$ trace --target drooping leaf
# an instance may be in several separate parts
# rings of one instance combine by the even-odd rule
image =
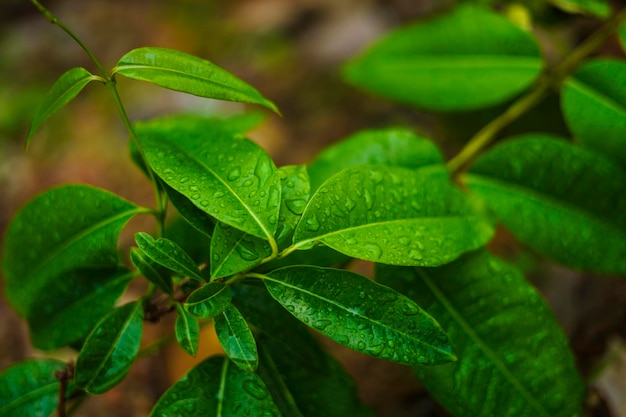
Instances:
[[[155,241],[153,237],[148,234],[143,232],[135,233],[135,240],[140,249],[150,258],[155,262],[175,272],[202,282],[204,280],[192,258],[176,243],[166,238],[160,238]]]
[[[551,3],[562,10],[571,13],[579,13],[593,15],[598,17],[607,18],[611,13],[611,6],[607,0],[547,0]]]
[[[484,203],[494,211],[508,229],[525,244],[545,255],[574,268],[614,274],[626,274],[626,175],[611,161],[598,154],[556,138],[542,135],[528,135],[514,140],[510,140],[494,148],[478,159],[464,179],[467,186],[483,199]]]
[[[173,205],[182,217],[192,226],[200,232],[210,238],[212,237],[215,225],[215,221],[205,212],[196,206],[186,197],[172,188],[165,184],[164,183],[164,188],[169,198]]]
[[[36,113],[30,128],[27,139],[27,147],[30,140],[42,123],[77,96],[89,82],[99,79],[84,68],[78,67],[69,70],[62,75],[53,85],[46,95]]]
[[[94,269],[84,268],[65,273],[62,279],[47,287],[46,291],[39,292],[33,301],[33,305],[29,313],[28,321],[30,329],[31,340],[34,346],[40,349],[50,350],[71,344],[84,338],[93,327],[97,323],[114,307],[116,301],[125,291],[133,277],[133,273],[125,268]]]
[[[255,371],[258,365],[258,354],[255,340],[245,320],[239,311],[235,306],[231,305],[222,312],[214,317],[214,324],[216,333],[220,344],[231,361],[246,372],[251,372]]]
[[[280,181],[273,163],[269,156],[259,146],[247,139],[227,131],[211,122],[199,119],[192,123],[177,119],[171,120],[166,119],[137,124],[136,129],[148,161],[151,167],[165,183],[191,200],[194,205],[219,220],[250,234],[265,239],[271,239],[276,231],[280,199]]]
[[[130,259],[133,264],[141,273],[145,278],[154,284],[163,291],[169,294],[173,294],[173,288],[171,276],[171,272],[153,260],[140,249],[134,246],[130,251]]]
[[[540,73],[542,65],[539,48],[531,34],[518,27],[506,18],[484,8],[473,5],[460,5],[448,14],[396,30],[380,41],[346,66],[344,76],[351,83],[382,96],[419,107],[438,111],[467,110],[489,106],[505,101],[527,88]]]
[[[409,268],[378,265],[377,280],[403,293],[426,309],[445,329],[458,354],[458,362],[435,367],[415,367],[418,377],[435,398],[455,416],[549,416],[560,417],[582,416],[583,386],[566,338],[549,308],[538,294],[515,268],[490,256],[487,251],[478,251],[465,255],[453,263],[437,268]]]
[[[120,59],[114,69],[112,74],[120,74],[132,79],[146,81],[169,89],[203,97],[229,101],[259,104],[268,108],[275,112],[279,112],[276,106],[270,101],[264,97],[255,89],[229,72],[206,60],[178,51],[164,48],[142,47],[129,52]]]
[[[626,168],[626,65],[623,61],[611,60],[594,60],[580,67],[573,77],[568,78],[564,84],[561,97],[563,113],[566,121],[577,141],[584,145],[594,149],[621,163]]]
[[[221,282],[215,281],[203,286],[191,293],[184,304],[184,308],[196,317],[203,318],[210,318],[215,316],[223,311],[231,305],[232,293],[231,289]]]
[[[335,341],[357,351],[376,357],[404,364],[442,364],[456,360],[449,340],[436,321],[422,310],[418,305],[390,288],[380,285],[358,274],[343,270],[305,266],[294,266],[273,271],[264,277],[264,282],[270,294],[298,319]]]
[[[28,317],[33,306],[33,302],[41,292],[48,291],[48,287],[64,279],[64,273],[85,267],[94,268],[118,267],[117,238],[120,230],[129,219],[136,215],[147,211],[107,191],[84,185],[70,185],[51,189],[39,195],[22,208],[9,225],[6,236],[3,260],[3,269],[5,280],[5,288],[7,299],[19,314]]]
[[[182,378],[162,396],[151,412],[150,417],[167,416],[172,417],[209,416],[237,417],[260,416],[281,416],[262,380],[257,374],[245,372],[231,362],[228,358],[220,356],[214,356],[200,363]]]
[[[199,324],[197,320],[193,315],[186,311],[180,303],[176,304],[177,313],[177,317],[175,325],[175,332],[177,341],[181,348],[193,357],[195,357],[198,351],[199,339]]]
[[[312,190],[317,190],[322,183],[343,169],[351,166],[367,164],[378,164],[411,168],[417,168],[433,164],[443,164],[443,158],[434,143],[416,135],[408,129],[396,128],[365,130],[354,134],[343,140],[323,150],[308,167]]]
[[[126,376],[136,357],[139,350],[143,331],[143,321],[144,313],[141,300],[118,307],[100,321],[89,335],[77,359],[75,377],[76,385],[89,393],[96,394],[104,393],[116,385]]]
[[[471,205],[463,194],[451,184],[444,167],[436,166],[416,170],[380,165],[365,165],[343,170],[324,183],[311,199],[294,234],[294,243],[298,248],[315,241],[320,241],[338,251],[353,257],[383,263],[402,265],[434,266],[449,262],[464,252],[483,246],[492,236],[492,228],[489,222]]]
[[[65,363],[56,360],[46,359],[33,359],[15,364],[4,370],[0,375],[0,414],[4,417],[48,417],[57,409],[60,383],[54,374],[64,369]]]

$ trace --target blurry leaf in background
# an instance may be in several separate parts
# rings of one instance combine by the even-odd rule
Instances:
[[[602,18],[607,18],[611,13],[611,6],[608,0],[549,0],[547,1],[566,12],[587,14]]]

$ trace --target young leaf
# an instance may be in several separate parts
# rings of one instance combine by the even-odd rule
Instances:
[[[197,280],[203,282],[204,280],[192,258],[174,242],[165,238],[160,238],[155,241],[149,234],[143,232],[135,233],[135,240],[140,249],[150,258],[155,262],[177,273]]]
[[[245,270],[258,264],[266,257],[272,254],[272,249],[267,241],[243,232],[223,223],[217,223],[214,232],[211,247],[211,262],[210,266],[212,279],[228,276]]]
[[[89,332],[114,306],[119,297],[123,294],[133,277],[133,273],[124,267],[100,269],[87,268],[70,271],[53,285],[49,285],[46,290],[37,294],[33,301],[33,305],[29,313],[28,320],[31,332],[31,340],[34,346],[40,349],[50,350],[71,344],[84,338]]]
[[[133,264],[141,273],[145,278],[154,284],[163,291],[169,294],[173,294],[173,287],[171,277],[171,273],[166,269],[146,255],[145,252],[138,248],[134,247],[130,249],[130,259]]]
[[[185,120],[160,120],[137,124],[136,129],[149,164],[161,179],[171,187],[191,200],[195,206],[219,220],[250,234],[267,240],[272,239],[277,226],[277,221],[280,202],[280,181],[273,163],[269,156],[259,146],[247,139],[229,132],[211,122],[199,119],[194,123],[185,123]]]
[[[528,87],[540,73],[542,64],[539,48],[531,34],[521,29],[505,18],[485,8],[471,5],[460,5],[449,14],[394,31],[349,64],[344,71],[345,78],[355,85],[386,97],[423,108],[439,111],[454,111],[475,109],[500,103],[516,95]]]
[[[178,51],[164,48],[142,47],[131,51],[124,55],[118,62],[112,73],[120,74],[132,79],[146,81],[169,89],[203,97],[229,101],[259,104],[279,113],[277,107],[270,101],[261,95],[257,90],[227,71],[206,60]]]
[[[220,356],[215,356],[207,359],[195,367],[167,391],[163,395],[150,413],[150,417],[217,416],[242,417],[249,416],[281,416],[265,385],[257,374],[245,372],[236,366],[227,358]]]
[[[270,294],[293,315],[307,325],[312,327],[331,339],[352,349],[373,356],[404,364],[441,364],[456,360],[447,336],[441,329],[436,321],[422,310],[418,305],[388,287],[382,286],[360,275],[343,270],[305,266],[293,266],[273,271],[264,277],[264,282]]]
[[[201,287],[189,295],[184,305],[185,309],[195,316],[201,318],[207,319],[215,316],[223,311],[231,305],[232,293],[230,287],[226,286],[221,282],[215,281]]]
[[[561,99],[563,114],[570,129],[579,142],[602,153],[626,166],[626,65],[623,61],[611,60],[594,60],[584,65],[578,69],[574,76],[567,79],[563,87]]]
[[[199,337],[199,324],[196,318],[184,309],[182,305],[180,303],[176,304],[177,316],[175,327],[176,338],[178,343],[182,349],[192,356],[195,357],[198,351]]]
[[[467,186],[484,200],[485,204],[495,212],[509,230],[523,242],[532,248],[566,265],[580,269],[613,274],[626,274],[626,175],[614,164],[600,155],[555,138],[543,135],[528,135],[517,139],[508,141],[494,148],[478,159],[464,179]]]
[[[294,234],[294,245],[301,247],[315,241],[320,241],[338,251],[353,257],[377,262],[400,265],[435,266],[449,262],[464,252],[480,247],[490,239],[493,231],[489,222],[472,208],[463,194],[451,184],[444,168],[438,166],[416,170],[380,165],[371,165],[345,169],[324,183],[311,199]]]
[[[129,219],[136,215],[147,211],[107,191],[84,185],[70,185],[52,189],[41,194],[30,202],[17,214],[8,227],[3,258],[6,297],[18,313],[28,317],[37,296],[63,280],[63,275],[69,271],[85,267],[94,268],[102,267],[106,268],[118,266],[117,240],[120,230]]]
[[[38,417],[51,415],[57,407],[59,394],[59,380],[54,376],[56,372],[63,370],[65,366],[64,362],[48,359],[33,359],[15,364],[3,371],[0,375],[0,414],[4,417]]]
[[[144,314],[141,301],[136,301],[115,309],[98,323],[86,340],[77,358],[75,380],[77,386],[92,394],[100,394],[106,392],[121,381],[127,374],[138,353],[142,336]]]
[[[99,79],[84,68],[77,67],[65,72],[53,85],[46,95],[34,118],[29,131],[26,143],[28,144],[33,135],[43,122],[76,97],[89,82]]]
[[[258,365],[258,356],[256,342],[245,320],[239,311],[235,306],[231,305],[221,313],[214,317],[214,324],[216,333],[220,344],[231,361],[246,372],[251,372],[255,371]]]
[[[439,268],[404,268],[378,265],[377,280],[404,293],[434,316],[447,332],[460,357],[457,362],[435,367],[414,367],[420,379],[433,396],[456,416],[540,416],[569,417],[582,415],[583,387],[565,336],[548,307],[539,295],[512,266],[493,258],[484,250],[465,255],[457,261]]]
[[[562,10],[571,13],[578,13],[594,15],[595,16],[605,18],[609,17],[611,13],[611,7],[607,0],[547,0],[551,3]]]
[[[343,169],[351,166],[367,164],[378,164],[411,168],[418,168],[429,165],[443,163],[443,159],[439,151],[433,142],[416,135],[409,130],[398,128],[387,128],[389,129],[366,130],[357,133],[323,150],[308,167],[308,171],[311,181],[311,190],[317,190],[322,183]]]

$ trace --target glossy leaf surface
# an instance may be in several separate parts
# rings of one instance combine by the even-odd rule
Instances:
[[[446,331],[458,354],[458,362],[435,367],[415,367],[419,378],[435,398],[455,416],[540,416],[569,417],[582,415],[583,387],[565,336],[548,307],[541,297],[515,268],[490,256],[485,250],[464,255],[457,261],[439,268],[407,268],[378,265],[377,280],[402,292],[425,308],[428,313],[435,317]]]
[[[371,165],[345,169],[324,183],[311,199],[294,234],[294,244],[299,247],[315,241],[320,241],[338,251],[353,257],[381,263],[404,265],[435,266],[451,261],[464,252],[480,247],[488,241],[492,234],[492,228],[488,221],[475,210],[461,192],[451,185],[444,167],[425,168],[416,170],[378,165]]]
[[[396,30],[370,48],[345,67],[344,76],[349,82],[385,97],[423,108],[440,111],[466,110],[489,106],[507,100],[527,88],[539,74],[542,66],[539,48],[531,35],[518,27],[504,17],[481,7],[462,5],[454,9],[451,13]]]
[[[584,65],[578,69],[574,76],[566,80],[561,96],[563,113],[567,124],[577,140],[582,144],[598,151],[626,166],[626,63],[615,60],[594,60]]]
[[[175,118],[137,124],[136,129],[150,166],[165,183],[191,200],[194,205],[214,217],[223,222],[255,236],[266,239],[271,238],[276,230],[280,200],[280,181],[273,162],[263,149],[251,141],[229,130],[209,119],[195,119],[191,121]]]
[[[84,68],[77,67],[69,70],[62,75],[53,85],[46,95],[35,115],[28,134],[27,140],[27,144],[42,123],[77,96],[89,82],[98,79]]]
[[[177,273],[200,281],[204,280],[200,274],[198,268],[191,257],[176,243],[166,238],[160,238],[155,241],[153,237],[148,234],[143,232],[135,233],[135,240],[140,249],[155,262]]]
[[[77,386],[92,394],[104,393],[116,385],[126,376],[136,357],[139,350],[143,331],[143,320],[144,314],[141,301],[137,301],[117,308],[100,321],[88,337],[77,359],[75,379]]]
[[[214,317],[214,324],[216,333],[220,344],[231,361],[246,372],[253,372],[258,367],[258,354],[255,340],[245,320],[239,311],[235,306],[231,305],[221,313]]]
[[[555,138],[537,135],[531,135],[515,140],[510,140],[494,148],[478,159],[465,179],[466,185],[483,199],[484,203],[494,211],[508,229],[526,245],[564,264],[575,268],[607,273],[626,273],[626,176],[617,166],[600,155]]]
[[[33,345],[38,348],[48,350],[65,346],[83,339],[97,323],[112,309],[119,298],[125,291],[133,277],[133,273],[125,268],[118,267],[105,269],[78,269],[66,273],[62,279],[47,287],[46,291],[41,291],[33,301],[33,305],[28,320],[31,332],[30,334]]]
[[[33,307],[33,302],[41,292],[48,291],[48,286],[53,285],[70,271],[80,268],[117,267],[118,263],[117,242],[119,231],[129,219],[145,210],[109,192],[93,187],[81,185],[70,185],[52,189],[37,196],[23,207],[10,223],[6,236],[3,260],[3,269],[5,280],[5,288],[7,299],[19,314],[29,317]]]
[[[170,272],[165,268],[153,260],[148,256],[140,248],[133,247],[130,251],[130,259],[133,264],[141,273],[145,278],[154,284],[163,291],[169,294],[173,294],[173,287]]]
[[[184,376],[162,396],[151,412],[150,417],[192,417],[211,416],[224,417],[281,416],[261,378],[254,373],[249,373],[242,370],[225,357],[219,356],[214,356],[200,363]]]
[[[176,340],[183,350],[192,356],[195,357],[198,351],[199,339],[199,324],[196,318],[184,309],[181,304],[176,304],[177,316],[175,327]]]
[[[443,164],[443,158],[434,143],[415,134],[408,129],[394,128],[367,130],[356,133],[341,141],[323,150],[311,163],[307,169],[311,180],[311,190],[317,190],[322,183],[343,169],[351,166],[367,164],[379,164],[409,168],[417,168],[433,164]]]
[[[281,203],[279,213],[279,221],[276,233],[276,238],[280,250],[284,249],[291,244],[291,238],[300,219],[310,197],[311,187],[308,173],[306,166],[296,165],[290,165],[279,168],[278,174],[281,179]]]
[[[611,13],[611,6],[607,0],[550,0],[548,1],[566,12],[587,14],[607,18]]]
[[[221,282],[216,281],[203,286],[191,293],[184,305],[185,309],[195,316],[201,318],[210,318],[215,316],[225,310],[231,304],[232,294],[230,287],[226,286]]]
[[[269,273],[264,280],[269,293],[292,314],[301,321],[333,340],[359,352],[384,359],[404,364],[440,364],[450,362],[455,360],[449,340],[436,321],[422,310],[417,304],[391,289],[376,283],[360,275],[344,270],[304,266],[296,266],[280,269]]]
[[[114,74],[120,74],[132,79],[150,82],[165,88],[208,98],[230,101],[260,104],[278,113],[278,110],[275,105],[264,97],[255,89],[229,72],[206,60],[178,51],[164,48],[142,47],[131,51],[120,59],[113,71]]]
[[[56,360],[44,359],[33,359],[15,364],[4,370],[0,375],[0,414],[4,417],[48,417],[56,410],[58,402],[60,384],[54,374],[64,369],[65,363]]]

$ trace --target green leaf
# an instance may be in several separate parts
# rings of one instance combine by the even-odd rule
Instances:
[[[192,201],[194,205],[219,220],[250,234],[267,240],[272,239],[277,226],[277,221],[280,202],[280,181],[273,162],[263,149],[251,141],[224,129],[210,120],[197,119],[195,123],[176,120],[160,120],[137,124],[136,129],[148,161],[151,167],[165,183]]]
[[[114,307],[115,303],[124,292],[133,277],[133,273],[125,268],[117,268],[97,269],[87,268],[71,271],[65,274],[62,280],[48,286],[46,290],[39,293],[33,301],[28,320],[33,345],[40,349],[48,350],[65,346],[83,339],[96,324]]]
[[[548,0],[550,3],[564,11],[571,13],[579,13],[593,15],[599,17],[606,18],[610,16],[611,12],[611,5],[605,0]]]
[[[205,212],[194,205],[187,197],[165,184],[164,183],[164,188],[169,198],[173,205],[182,217],[192,226],[197,230],[210,238],[212,237],[215,225],[215,221]]]
[[[494,211],[504,224],[518,239],[539,252],[573,268],[613,274],[626,274],[626,174],[610,161],[590,151],[546,135],[529,135],[502,143],[478,159],[464,179],[465,184],[484,200],[485,204]]]
[[[232,305],[214,317],[214,324],[216,333],[220,344],[231,361],[246,372],[251,372],[255,371],[258,365],[258,354],[255,340],[244,318],[236,307]]]
[[[177,273],[197,280],[203,282],[204,280],[200,274],[198,268],[191,257],[176,243],[166,238],[160,238],[155,241],[153,237],[148,234],[143,232],[135,233],[135,240],[140,249],[155,262]]]
[[[203,286],[191,293],[184,304],[185,309],[196,317],[207,319],[215,316],[223,311],[231,305],[232,293],[231,289],[221,282],[215,281]]]
[[[143,329],[143,320],[144,314],[141,301],[136,301],[115,309],[99,322],[88,337],[77,359],[75,378],[77,386],[92,394],[102,394],[116,385],[125,377],[133,363],[139,351]]]
[[[162,396],[151,412],[150,417],[159,417],[163,416],[174,417],[203,416],[243,417],[254,416],[279,416],[280,414],[265,385],[258,375],[246,372],[234,365],[227,358],[220,356],[214,356],[200,363],[184,376]]]
[[[64,363],[56,360],[46,359],[33,359],[15,364],[4,370],[0,375],[0,414],[4,417],[48,417],[57,408],[60,384],[55,376],[56,372],[62,371],[65,367]]]
[[[28,317],[33,307],[33,302],[41,292],[49,291],[50,286],[57,285],[69,271],[85,267],[94,268],[118,267],[117,238],[121,229],[129,219],[136,215],[147,211],[109,192],[93,187],[81,185],[71,185],[51,189],[39,195],[22,208],[9,225],[6,236],[3,263],[6,297],[19,314]]]
[[[130,258],[132,263],[141,273],[145,278],[154,284],[163,291],[169,294],[173,294],[173,286],[170,272],[159,264],[154,261],[139,248],[133,247],[130,251]]]
[[[211,239],[208,233],[199,231],[196,227],[192,226],[187,220],[179,216],[174,216],[172,220],[167,226],[165,230],[165,236],[171,240],[177,242],[184,251],[187,252],[194,261],[197,266],[205,263],[210,259],[210,245]],[[203,268],[200,272],[202,276],[209,270]]]
[[[317,190],[322,183],[343,169],[351,166],[367,164],[377,164],[403,167],[408,168],[418,168],[429,165],[438,164],[443,164],[443,159],[439,151],[433,142],[416,135],[408,129],[396,128],[388,128],[386,129],[366,130],[356,133],[341,141],[323,150],[309,166],[308,170],[311,181],[311,190]]]
[[[286,266],[299,265],[312,265],[326,267],[336,267],[341,268],[350,262],[352,258],[322,244],[318,244],[309,249],[295,251],[286,256],[272,260],[255,268],[255,272],[263,273]]]
[[[345,169],[324,183],[311,199],[295,232],[294,243],[298,248],[319,240],[337,251],[353,257],[383,263],[402,265],[434,266],[449,262],[464,252],[480,247],[490,239],[493,231],[488,221],[475,210],[460,191],[451,185],[445,168],[438,166],[415,170],[379,165],[371,165]]]
[[[36,113],[30,128],[27,138],[27,146],[34,134],[41,124],[78,95],[89,82],[100,79],[83,68],[77,67],[65,72],[53,85],[46,95]]]
[[[538,46],[531,34],[521,29],[504,17],[479,6],[463,5],[455,8],[451,13],[396,30],[373,46],[346,66],[344,76],[351,83],[382,96],[419,107],[438,111],[469,110],[497,104],[513,97],[529,87],[541,71],[542,62]]]
[[[465,255],[453,263],[437,268],[403,268],[379,265],[376,274],[379,281],[404,293],[434,316],[447,332],[460,358],[457,362],[435,367],[415,367],[419,378],[433,396],[456,416],[525,416],[562,417],[581,416],[584,387],[576,370],[575,361],[568,347],[568,342],[552,313],[541,297],[515,268],[490,256],[487,251],[478,251]]]
[[[290,165],[278,168],[278,174],[281,180],[281,187],[282,187],[278,226],[275,236],[280,250],[283,250],[291,244],[291,238],[309,200],[311,188],[306,166],[296,165]]]
[[[199,339],[199,324],[196,318],[184,309],[180,303],[176,303],[177,317],[175,325],[175,332],[177,341],[183,350],[192,356],[195,357],[198,351]]]
[[[293,266],[270,272],[263,280],[270,294],[298,319],[335,341],[359,352],[404,364],[441,364],[456,360],[446,334],[442,331],[437,322],[412,301],[387,287],[378,284],[362,276],[349,271],[305,266]]]
[[[562,90],[561,100],[564,117],[568,125],[578,142],[596,150],[620,162],[622,166],[626,168],[626,65],[623,61],[611,60],[594,60],[584,65],[578,69],[574,76],[567,79]]]
[[[165,88],[203,97],[229,101],[259,104],[279,113],[278,109],[273,103],[262,96],[257,90],[227,71],[206,60],[178,51],[164,48],[142,47],[129,52],[122,57],[113,70],[113,74],[120,74],[132,79],[150,82]]]

